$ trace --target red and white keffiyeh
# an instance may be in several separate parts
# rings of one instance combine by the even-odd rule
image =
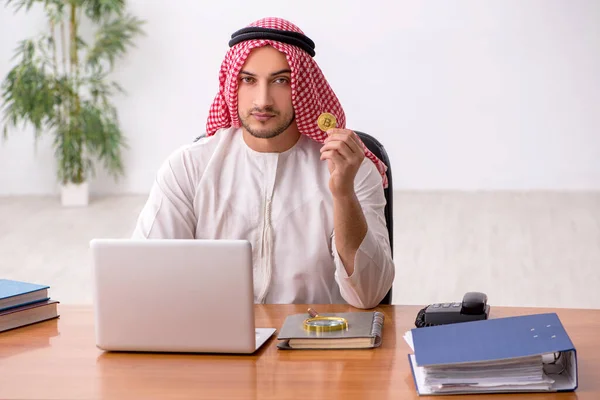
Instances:
[[[346,120],[344,111],[337,97],[325,78],[317,63],[307,52],[296,46],[270,39],[253,39],[237,43],[229,49],[221,66],[219,74],[219,91],[210,108],[206,129],[208,137],[213,135],[218,129],[232,127],[237,128],[241,126],[238,116],[238,75],[252,49],[269,45],[285,54],[291,70],[291,79],[292,101],[297,125],[300,132],[322,144],[328,135],[319,129],[317,122],[319,115],[325,112],[333,114],[337,120],[337,128],[345,129]],[[252,23],[249,27],[257,27],[288,31],[304,34],[297,26],[285,20],[277,18],[265,18]],[[363,142],[362,146],[366,156],[374,162],[383,179],[384,188],[387,188],[386,165],[367,149]]]

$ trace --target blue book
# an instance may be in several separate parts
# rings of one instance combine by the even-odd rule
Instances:
[[[48,292],[49,286],[4,279],[0,279],[0,311],[2,311],[21,306],[38,302],[49,300]]]
[[[576,350],[556,313],[543,313],[530,315],[491,319],[412,329],[406,336],[414,351],[409,357],[417,392],[421,395],[477,393],[528,392],[543,392],[572,391],[576,390],[578,383]]]

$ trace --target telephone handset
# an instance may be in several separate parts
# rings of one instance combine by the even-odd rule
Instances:
[[[464,296],[462,302],[444,303],[440,303],[432,304],[419,311],[415,323],[416,327],[432,326],[471,321],[488,319],[490,310],[490,306],[487,303],[487,295],[480,292],[467,292]]]

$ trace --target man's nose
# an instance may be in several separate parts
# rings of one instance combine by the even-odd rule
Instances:
[[[257,85],[257,89],[254,98],[254,106],[261,109],[272,106],[273,102],[269,87],[267,84],[261,84]]]

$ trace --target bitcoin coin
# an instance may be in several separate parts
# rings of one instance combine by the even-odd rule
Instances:
[[[337,122],[336,118],[333,114],[327,113],[322,113],[318,118],[317,122],[320,129],[325,132],[329,129],[337,127],[336,126]]]

